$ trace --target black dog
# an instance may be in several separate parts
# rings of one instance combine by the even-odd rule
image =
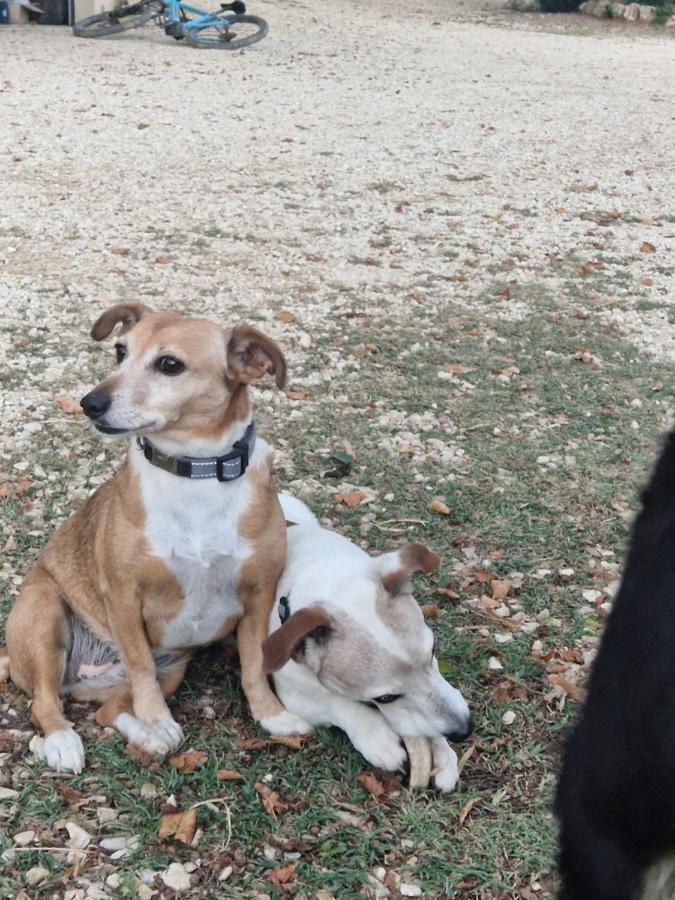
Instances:
[[[675,850],[675,431],[668,438],[643,499],[643,508],[635,523],[621,587],[608,623],[591,675],[588,699],[580,720],[567,744],[556,800],[556,811],[561,824],[559,861],[562,880],[560,900],[638,900],[647,868]]]

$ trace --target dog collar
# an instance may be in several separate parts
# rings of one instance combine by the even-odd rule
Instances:
[[[278,612],[279,618],[282,624],[283,624],[287,621],[291,614],[290,605],[288,596],[282,596],[279,601],[278,608]]]
[[[234,443],[232,450],[226,454],[216,457],[171,456],[164,454],[151,444],[147,438],[138,438],[137,443],[149,463],[176,475],[192,479],[216,478],[220,482],[232,481],[242,476],[246,471],[255,446],[256,436],[255,420],[252,420],[241,439]]]

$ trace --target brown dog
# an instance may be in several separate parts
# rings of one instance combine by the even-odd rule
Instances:
[[[32,720],[45,733],[44,754],[51,767],[79,772],[84,767],[83,743],[63,714],[62,695],[104,701],[97,713],[98,724],[115,726],[131,743],[152,754],[163,754],[175,749],[184,739],[165,702],[181,683],[192,648],[220,639],[237,627],[243,686],[254,718],[271,732],[287,733],[309,729],[301,719],[285,711],[270,689],[263,671],[261,645],[266,636],[277,582],[285,561],[286,527],[271,475],[271,448],[261,439],[256,440],[247,385],[270,371],[280,388],[285,383],[286,363],[276,343],[255,329],[243,325],[227,333],[208,321],[152,311],[139,304],[120,304],[106,311],[93,326],[92,337],[100,342],[122,323],[115,346],[118,366],[113,374],[82,399],[81,406],[101,433],[131,436],[128,458],[112,479],[97,490],[76,513],[57,530],[27,576],[8,620],[5,674],[32,697]]]

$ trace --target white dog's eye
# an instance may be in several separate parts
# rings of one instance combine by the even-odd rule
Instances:
[[[115,345],[116,360],[119,365],[126,357],[127,353],[126,347],[122,344],[119,343]]]
[[[374,698],[374,702],[378,704],[386,704],[391,703],[401,698],[402,694],[390,693],[392,694],[384,694],[378,697]]]

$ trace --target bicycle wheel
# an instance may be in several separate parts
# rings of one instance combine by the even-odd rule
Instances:
[[[73,28],[74,35],[79,37],[98,38],[120,33],[140,26],[161,14],[164,8],[163,0],[140,0],[140,2],[89,17],[74,23]]]
[[[268,32],[268,25],[266,21],[259,17],[248,15],[233,15],[223,12],[203,27],[196,29],[185,29],[185,40],[193,47],[208,49],[217,49],[236,50],[254,43],[265,37]]]

